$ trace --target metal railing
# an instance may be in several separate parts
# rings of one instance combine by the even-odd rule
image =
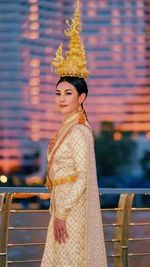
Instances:
[[[41,210],[38,205],[31,209],[22,209],[22,207],[16,208],[16,204],[14,204],[14,200],[17,198],[23,199],[35,196],[45,196],[48,192],[46,188],[40,187],[39,188],[33,187],[28,188],[10,187],[0,187],[0,267],[13,266],[35,266],[40,266],[41,258],[45,243],[45,240],[49,217],[49,210],[47,209]],[[131,236],[130,231],[132,232],[132,227],[140,227],[140,233],[142,228],[147,227],[147,232],[150,232],[150,207],[133,207],[133,202],[135,195],[141,196],[144,195],[150,196],[150,189],[122,189],[100,189],[101,198],[107,196],[110,198],[115,195],[119,196],[116,207],[106,208],[102,208],[103,222],[108,261],[110,266],[121,267],[128,267],[131,258],[138,258],[138,262],[141,259],[150,257],[149,246],[150,248],[150,235],[140,237],[138,236]],[[9,241],[9,237],[15,232],[15,237],[17,236],[20,238],[22,231],[26,236],[26,230],[29,236],[37,230],[40,234],[44,231],[43,240],[37,242],[33,241],[19,242],[15,243],[14,240]],[[34,248],[36,252],[35,254],[40,255],[39,258],[15,258],[16,252],[20,248],[24,248],[24,251],[30,247]],[[46,221],[46,225],[42,226],[37,225],[31,226],[33,225],[24,226],[23,223],[29,221],[34,214],[34,220],[37,215],[41,217],[46,216],[42,222]],[[140,246],[140,244],[144,244],[145,251],[132,251],[131,247],[133,243],[138,245],[134,247]],[[132,214],[134,218],[136,213],[138,218],[140,213],[143,217],[143,213],[145,214],[144,221],[132,221]],[[19,226],[13,225],[11,221],[11,217],[16,218],[17,214],[20,216]],[[13,249],[13,254],[9,253],[9,249]],[[40,253],[37,252],[40,247]],[[25,215],[27,219],[23,219]],[[25,256],[24,252],[21,254]]]

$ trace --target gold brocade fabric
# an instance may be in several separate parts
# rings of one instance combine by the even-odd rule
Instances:
[[[76,114],[66,121],[60,131],[58,139],[52,150],[48,154],[48,161],[53,160],[49,169],[49,177],[53,180],[59,180],[64,178],[62,177],[77,176],[77,180],[66,184],[60,184],[52,188],[51,197],[52,206],[51,207],[51,217],[48,229],[45,248],[42,260],[41,267],[107,267],[106,257],[102,225],[99,202],[99,198],[96,177],[95,158],[94,154],[93,137],[89,126],[87,122],[85,124],[78,124],[78,114]],[[61,219],[65,219],[69,237],[66,243],[60,244],[55,241],[53,231],[53,222],[54,216],[55,216]],[[67,135],[64,134],[68,131]],[[53,154],[55,150],[55,155]]]
[[[51,184],[53,187],[56,186],[64,184],[71,183],[76,181],[78,177],[77,175],[73,175],[75,176],[71,176],[65,177],[61,179],[57,179],[51,180]]]

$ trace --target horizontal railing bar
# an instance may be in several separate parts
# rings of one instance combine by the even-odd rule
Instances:
[[[104,227],[112,227],[121,226],[121,224],[113,223],[111,224],[103,224]]]
[[[131,253],[127,254],[131,257],[134,256],[149,256],[150,254],[150,253]]]
[[[11,226],[7,228],[10,230],[43,230],[44,228],[44,230],[48,228],[49,227],[35,227],[37,226],[33,227],[35,226],[31,227],[14,227],[16,226],[13,227]],[[119,224],[114,223],[112,224],[103,224],[104,227],[111,227],[122,226]]]
[[[128,241],[150,241],[150,238],[128,238]]]
[[[16,243],[8,244],[8,247],[12,247],[23,246],[36,246],[45,245],[45,242],[42,242],[38,243],[18,243],[14,244]]]
[[[12,209],[11,212],[12,213],[24,213],[22,212],[27,213],[48,213],[49,211],[48,209],[42,210],[33,210],[35,209],[28,210],[22,209],[18,210],[20,209],[16,210]],[[112,209],[107,208],[109,209],[103,208],[102,209],[101,211],[105,212],[109,211],[108,212],[122,211],[122,209],[120,208],[110,208]],[[130,210],[135,211],[150,211],[150,208],[133,208]],[[0,212],[2,211],[0,208]]]
[[[117,255],[113,254],[111,255],[107,255],[107,258],[112,258],[121,257],[121,255],[119,254],[115,254]]]
[[[19,260],[21,261],[17,260],[18,261],[14,260],[10,260],[9,259],[8,264],[13,264],[26,263],[32,263],[41,262],[41,260]],[[113,255],[109,255],[106,257],[110,258],[119,257],[122,256],[117,254],[118,255],[111,254]]]
[[[134,211],[150,211],[150,208],[136,208],[132,207],[131,210]]]
[[[133,222],[128,225],[133,226],[150,226],[150,223],[143,223],[145,222],[141,223],[133,223]]]
[[[18,210],[20,209],[16,210],[13,209],[9,212],[14,213],[47,213],[50,211],[48,209],[44,210],[31,210],[33,209],[29,210],[22,209]],[[105,209],[102,208],[102,211],[106,211],[104,212],[109,211],[114,211],[112,212],[117,211],[121,211],[123,210],[119,208]]]
[[[9,259],[8,264],[12,264],[25,263],[32,263],[41,262],[41,260],[16,260],[18,261],[14,260],[10,260]]]
[[[28,210],[22,209],[18,210],[20,209],[16,210],[13,209],[9,212],[14,213],[49,213],[49,209],[41,210],[37,210],[39,209],[35,210],[32,209]],[[104,212],[108,212],[106,211],[111,212],[122,211],[122,209],[120,208],[114,208],[108,209],[102,208],[101,211]],[[150,211],[150,208],[133,208],[130,210],[134,211],[138,211],[136,212],[143,211]],[[2,211],[0,208],[0,212]]]
[[[118,208],[103,208],[102,211],[122,211],[124,209]]]
[[[35,226],[29,227],[20,227],[22,226],[18,227],[14,226],[13,228],[13,226],[9,226],[8,229],[11,230],[44,230],[48,228],[49,227],[38,226],[40,227]],[[114,223],[112,224],[103,224],[104,227],[111,227],[122,226],[120,224]]]
[[[6,256],[6,253],[0,253],[0,256]]]
[[[150,188],[114,188],[116,189],[112,188],[100,188],[99,191],[99,193],[106,194],[134,194],[132,193],[137,194],[150,194]]]
[[[105,242],[109,242],[107,243],[111,242],[113,243],[116,242],[120,242],[122,240],[118,239],[112,239],[108,240],[110,239],[105,239]]]
[[[44,230],[48,228],[49,227],[33,227],[35,226],[31,227],[17,227],[13,226],[15,227],[8,227],[9,230]],[[119,224],[112,223],[114,224],[103,224],[104,227],[111,227],[122,226]]]
[[[0,187],[0,193],[29,193],[38,194],[49,193],[49,192],[47,188],[43,186],[44,187]],[[100,188],[99,191],[100,193],[105,194],[126,194],[130,193],[139,194],[150,194],[150,188]]]
[[[40,242],[38,243],[20,243],[12,244],[8,244],[8,247],[12,247],[23,246],[38,246],[45,245],[45,244],[44,242]],[[130,238],[127,240],[132,241],[150,241],[150,238]],[[111,239],[109,240],[105,240],[105,242],[109,243],[120,242],[120,240],[118,239]],[[4,253],[0,254],[0,255],[4,255],[2,254]]]
[[[41,194],[45,193],[49,193],[48,189],[45,187],[0,187],[0,193],[31,193],[38,194],[43,193]]]
[[[13,261],[9,260],[8,263],[9,264],[25,263],[30,263],[41,262],[41,260],[26,260],[22,261],[24,260],[20,261]],[[150,254],[150,253],[130,253],[129,255],[130,257],[135,256],[149,256]],[[106,257],[111,258],[119,257],[122,255],[117,255],[111,254],[113,255],[109,255]]]
[[[47,230],[48,227],[8,227],[8,230]]]
[[[14,213],[49,213],[49,210],[48,209],[44,210],[27,210],[21,209],[19,210],[12,210],[9,212]]]

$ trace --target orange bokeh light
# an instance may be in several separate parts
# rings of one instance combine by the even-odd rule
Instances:
[[[31,22],[30,25],[30,30],[38,30],[39,28],[39,23],[37,22]]]
[[[39,9],[37,4],[33,5],[31,5],[29,9],[31,13],[32,12],[38,12],[38,8]]]
[[[30,15],[29,13],[28,19],[29,17],[29,21],[35,21],[39,19],[39,17],[38,13],[31,13]]]
[[[35,31],[31,31],[33,32],[29,32],[28,37],[28,38],[32,40],[40,38],[39,37],[39,32]]]
[[[38,77],[34,78],[30,78],[29,83],[30,86],[35,86],[39,85],[40,81],[40,78]]]
[[[38,95],[39,93],[39,87],[31,87],[31,94],[34,95]]]
[[[113,136],[114,140],[118,141],[122,139],[122,134],[119,132],[115,132]]]
[[[31,59],[30,64],[31,67],[38,67],[40,64],[40,62],[38,58],[33,58],[35,59]]]

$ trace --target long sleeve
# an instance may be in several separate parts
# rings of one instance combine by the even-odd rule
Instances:
[[[73,158],[74,164],[74,168],[77,174],[77,179],[76,181],[71,183],[72,184],[60,185],[60,187],[56,189],[62,191],[64,187],[68,187],[69,188],[68,193],[63,196],[63,198],[59,198],[59,200],[58,201],[56,196],[56,205],[55,216],[61,219],[65,219],[69,212],[72,207],[74,207],[86,189],[87,185],[87,173],[89,146],[89,141],[87,137],[80,127],[82,126],[76,126],[72,131],[69,136],[68,143],[68,148],[71,152],[71,154]],[[89,131],[89,128],[85,130]],[[57,192],[57,195],[59,195],[59,192]]]

